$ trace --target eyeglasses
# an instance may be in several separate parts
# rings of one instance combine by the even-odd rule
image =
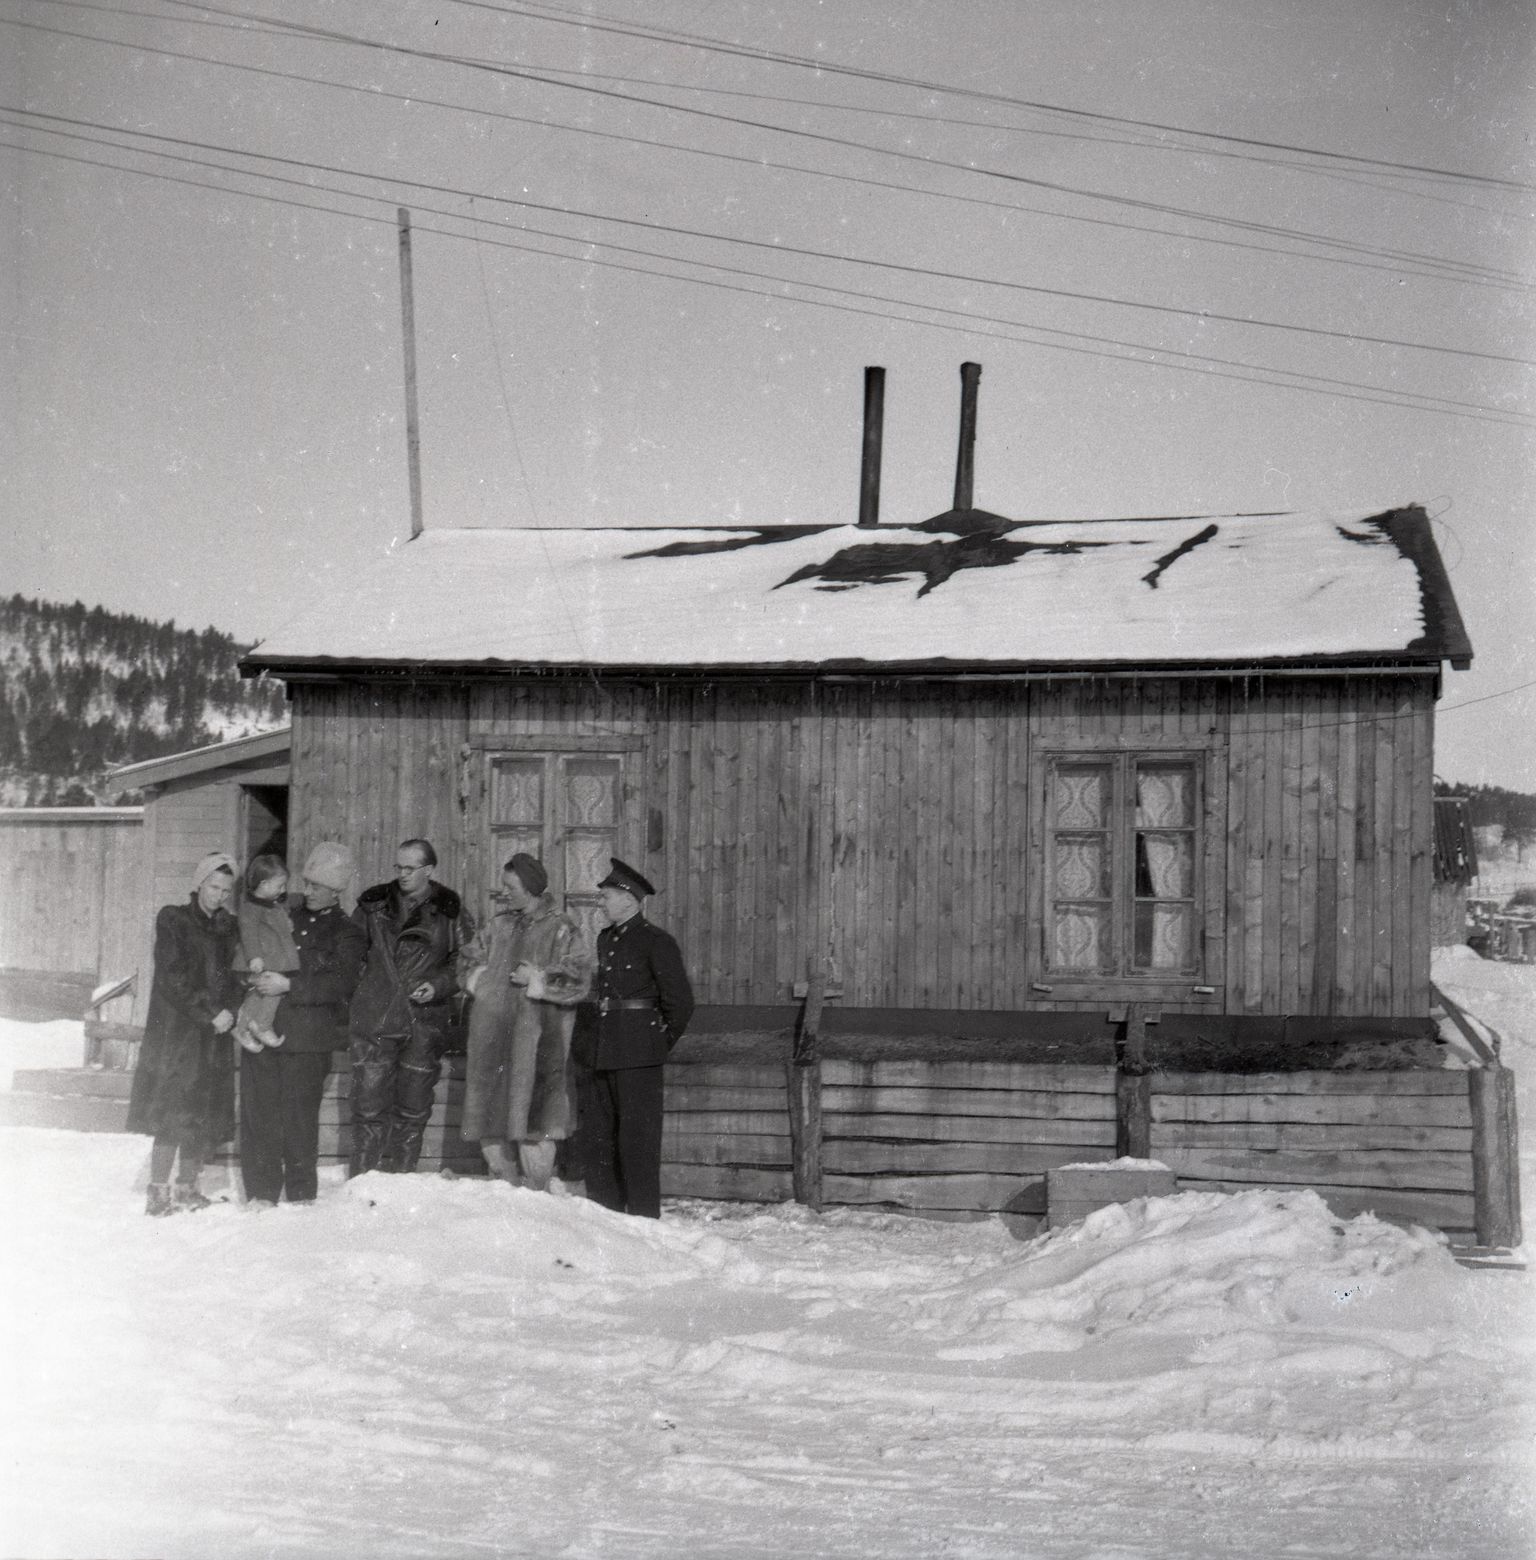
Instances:
[[[395,863],[395,870],[398,875],[408,875],[418,872],[424,872],[430,870],[428,864],[407,864]]]

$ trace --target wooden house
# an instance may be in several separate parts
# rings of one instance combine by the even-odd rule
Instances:
[[[434,840],[443,877],[481,911],[512,851],[539,854],[570,908],[588,918],[610,854],[636,862],[661,888],[653,913],[680,938],[701,1002],[697,1034],[787,1036],[807,991],[824,992],[820,1196],[938,1208],[1031,1208],[1050,1165],[1134,1148],[1185,1151],[1186,1181],[1221,1187],[1272,1178],[1238,1129],[1254,1112],[1241,1098],[1220,1122],[1198,1090],[1160,1108],[1141,1087],[1141,1129],[1126,1137],[1126,1040],[1155,1070],[1160,1046],[1203,1045],[1207,1068],[1347,1037],[1418,1039],[1429,1034],[1434,712],[1444,661],[1463,667],[1472,654],[1423,509],[1022,523],[964,505],[920,525],[425,531],[357,581],[347,607],[303,614],[251,652],[244,666],[286,679],[293,707],[289,830],[296,852],[325,837],[349,841],[374,879],[407,834]],[[1314,1146],[1286,1183],[1335,1184],[1335,1200],[1472,1228],[1471,1120],[1464,1076],[1432,1076],[1413,1092],[1377,1073],[1310,1089],[1284,1131],[1273,1123],[1252,1142]],[[674,1094],[672,1190],[787,1196],[791,1116],[777,1059],[723,1045],[694,1053],[696,1098]],[[1036,1096],[1029,1130],[980,1093]],[[1418,1186],[1392,1156],[1432,1142]]]

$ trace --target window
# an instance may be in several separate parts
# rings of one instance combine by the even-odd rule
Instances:
[[[597,883],[607,873],[610,857],[619,853],[624,813],[623,757],[617,753],[568,752],[500,754],[491,756],[488,819],[491,855],[498,878],[502,864],[518,851],[540,858],[550,875],[550,888],[592,938],[603,923],[598,904]]]
[[[1044,966],[1048,975],[1183,979],[1199,973],[1202,953],[1200,898],[1202,760],[1191,755],[1117,753],[1108,755],[1056,755],[1047,760],[1045,795],[1046,847]]]

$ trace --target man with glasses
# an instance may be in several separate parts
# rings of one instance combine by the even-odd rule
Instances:
[[[355,871],[351,851],[337,842],[321,842],[308,854],[303,867],[302,896],[289,899],[289,914],[300,966],[287,974],[266,970],[252,983],[264,995],[282,997],[272,1023],[284,1045],[240,1052],[240,1166],[248,1206],[313,1201],[317,1193],[319,1111],[333,1051],[348,1044],[347,1007],[359,979],[365,947],[364,934],[340,906],[341,895],[350,888]]]
[[[371,1169],[408,1173],[416,1168],[433,1104],[452,996],[456,990],[455,961],[459,948],[473,937],[474,924],[457,893],[431,878],[438,857],[428,840],[412,837],[397,849],[394,880],[371,887],[361,895],[353,918],[366,934],[367,947],[362,977],[350,1008],[353,1148],[348,1172],[354,1176]]]

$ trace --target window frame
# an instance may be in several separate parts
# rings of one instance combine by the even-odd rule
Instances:
[[[517,826],[496,816],[496,768],[505,762],[538,762],[542,765],[539,857],[550,873],[550,885],[561,906],[590,928],[598,920],[596,892],[573,890],[564,880],[564,844],[567,835],[583,832],[583,826],[563,823],[554,806],[560,777],[568,762],[613,761],[617,770],[616,817],[613,826],[611,854],[632,860],[641,836],[642,800],[639,789],[640,743],[623,735],[599,736],[510,734],[503,736],[481,736],[465,746],[465,758],[478,773],[472,791],[475,803],[472,837],[475,843],[469,880],[482,914],[488,917],[497,908],[492,899],[500,887],[502,863],[516,847],[510,842]]]
[[[1197,738],[1061,738],[1039,742],[1032,763],[1027,967],[1031,1002],[1144,999],[1210,1008],[1224,1006],[1223,940],[1219,916],[1224,900],[1225,829],[1220,802],[1224,751],[1214,740]],[[1193,966],[1175,971],[1134,970],[1135,864],[1135,804],[1132,782],[1138,763],[1188,763],[1193,774],[1192,929]],[[1052,962],[1055,830],[1052,820],[1053,779],[1059,765],[1105,764],[1111,777],[1109,898],[1114,968],[1099,972],[1055,967]]]

